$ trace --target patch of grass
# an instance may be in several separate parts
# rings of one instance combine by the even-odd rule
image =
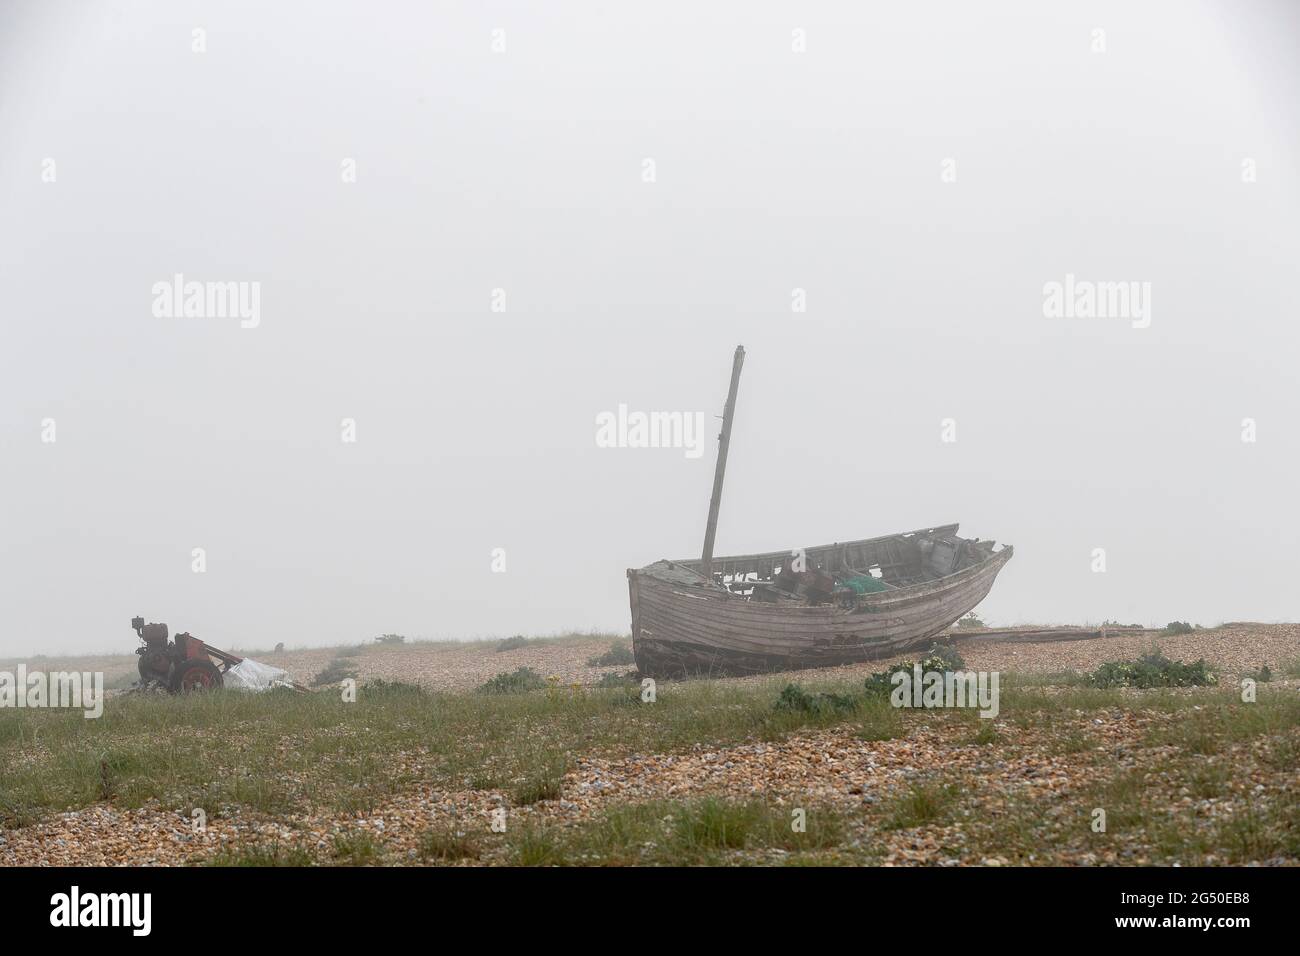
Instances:
[[[1272,671],[1266,663],[1259,668],[1255,670],[1247,672],[1244,676],[1259,683],[1267,683],[1272,681],[1273,677]]]
[[[957,622],[956,627],[964,629],[983,629],[987,625],[972,611],[963,617]]]
[[[1173,721],[1159,725],[1148,732],[1147,741],[1152,746],[1174,746],[1188,753],[1206,755],[1219,753],[1233,744],[1261,737],[1286,736],[1300,725],[1300,702],[1293,694],[1279,694],[1275,697],[1263,697],[1255,704],[1241,703],[1234,695],[1227,695],[1216,705],[1201,705]]]
[[[550,866],[560,864],[564,858],[563,852],[557,836],[552,830],[535,826],[529,826],[524,828],[513,844],[515,863],[520,866]]]
[[[503,672],[498,674],[479,687],[478,692],[486,694],[511,694],[520,693],[547,688],[546,680],[529,667],[521,667],[510,673]]]
[[[589,658],[587,662],[588,666],[596,667],[611,666],[625,666],[635,664],[635,658],[631,647],[622,642],[615,642],[610,645],[609,650],[600,655]]]
[[[1000,812],[992,814],[977,814],[965,831],[970,847],[980,857],[999,856],[1015,865],[1026,865],[1033,862],[1049,859],[1053,848],[1050,840],[1056,835],[1045,800],[1019,797],[1009,800]]]
[[[763,813],[759,805],[745,803],[735,804],[712,798],[707,798],[696,803],[683,806],[674,817],[674,829],[676,840],[685,847],[695,849],[743,848]]]
[[[358,688],[359,696],[363,694],[369,697],[377,697],[389,700],[399,701],[403,699],[427,697],[428,693],[424,688],[419,685],[407,682],[397,681],[389,681],[382,678],[374,678],[367,681]]]
[[[976,733],[971,737],[969,742],[975,745],[984,746],[1001,743],[1005,739],[997,731],[992,720],[981,719]]]
[[[1300,734],[1293,732],[1288,734],[1270,737],[1265,748],[1260,755],[1260,759],[1267,764],[1282,769],[1288,769],[1300,766]]]
[[[1132,708],[1134,704],[1133,693],[1121,688],[1099,688],[1085,685],[1061,688],[1024,686],[1002,687],[1000,695],[1000,715],[1011,715],[1023,726],[1029,726],[1050,716],[1081,712],[1085,713]],[[1141,704],[1144,708],[1166,712],[1182,710],[1195,703],[1188,697],[1177,695],[1166,689],[1156,689],[1142,694]]]
[[[468,834],[453,828],[435,828],[424,831],[420,836],[417,852],[421,859],[430,861],[447,862],[469,859],[478,859],[481,854],[481,848]]]
[[[1086,675],[1075,671],[1054,671],[1050,672],[1020,673],[1000,673],[1000,688],[1002,692],[1012,689],[1047,687],[1075,687],[1086,686]]]
[[[41,814],[25,805],[9,798],[6,794],[0,792],[0,829],[17,829],[31,825],[39,821]]]
[[[1188,766],[1182,775],[1186,788],[1192,796],[1198,799],[1215,799],[1223,797],[1228,792],[1231,779],[1230,767],[1226,761],[1211,758],[1196,761]]]
[[[858,712],[862,720],[856,735],[861,739],[869,741],[882,741],[896,738],[905,735],[906,731],[904,726],[900,709],[892,707],[886,700],[866,699]]]
[[[380,862],[383,856],[382,848],[371,833],[363,830],[353,830],[335,834],[332,841],[331,853],[333,858],[339,865],[352,866],[365,866]]]
[[[540,773],[529,777],[512,789],[511,796],[512,802],[517,806],[526,806],[540,802],[559,799],[562,794],[562,781],[564,774],[564,764],[553,764]]]
[[[523,648],[531,643],[527,638],[522,635],[516,635],[503,639],[498,643],[495,649],[496,652],[503,652]]]
[[[374,639],[375,643],[383,645],[397,645],[404,644],[406,640],[405,636],[393,633],[387,633],[379,636]]]
[[[195,806],[220,814],[367,813],[415,785],[464,790],[474,780],[512,799],[512,790],[547,777],[552,763],[567,754],[603,753],[609,755],[681,753],[702,745],[712,749],[758,740],[777,740],[802,729],[844,724],[847,732],[879,741],[942,723],[959,744],[980,725],[945,714],[893,709],[887,700],[863,697],[860,683],[805,681],[804,692],[856,698],[859,706],[851,712],[818,713],[819,708],[774,710],[784,683],[662,682],[655,704],[641,704],[636,686],[571,694],[490,694],[434,692],[390,682],[365,684],[354,703],[343,703],[337,693],[135,695],[108,699],[102,719],[86,720],[75,710],[0,708],[0,820],[7,829],[30,824],[45,815],[102,802],[101,760],[108,763],[112,807],[127,808],[153,802],[188,814]],[[1180,733],[1210,739],[1158,755],[1160,763],[1204,760],[1200,751],[1232,751],[1230,765],[1288,770],[1300,745],[1300,694],[1261,684],[1258,703],[1242,704],[1237,687],[1198,690],[1073,687],[1013,687],[1010,678],[1003,684],[998,729],[1022,724],[1048,735],[1045,747],[1052,748],[1060,729],[1062,751],[1091,750],[1080,758],[1099,779],[1112,775],[1116,757],[1096,748],[1089,719],[1141,712],[1152,718],[1150,745],[1181,747]],[[577,845],[562,834],[567,859],[589,851],[604,861],[627,859],[674,863],[675,829],[658,818],[643,822],[653,849],[637,845],[616,852],[578,845],[584,840],[613,839],[583,827]],[[1031,825],[1030,806],[1006,827]],[[1080,829],[1078,840],[1088,839],[1086,811],[1079,809]],[[751,836],[748,847],[761,847],[769,837]],[[1163,785],[1182,786],[1188,770]],[[818,853],[860,855],[857,849]],[[788,807],[780,826],[788,833]],[[1039,852],[1029,840],[1024,853]]]
[[[574,827],[553,827],[546,830],[527,829],[513,840],[515,861],[530,865],[717,864],[734,861],[736,854],[781,850],[791,854],[816,853],[840,846],[846,839],[847,826],[839,811],[825,807],[789,808],[757,800],[732,801],[708,797],[682,801],[659,801],[611,807],[592,820]]]
[[[1090,735],[1078,730],[1071,730],[1060,737],[1055,748],[1055,752],[1062,755],[1067,755],[1081,753],[1094,749],[1097,745],[1096,739]]]
[[[1288,661],[1283,665],[1283,673],[1286,678],[1300,678],[1300,658],[1296,658]]]
[[[1146,803],[1149,787],[1147,780],[1147,771],[1141,768],[1122,770],[1113,776],[1098,783],[1091,790],[1092,796],[1084,801],[1089,815],[1094,807],[1105,809],[1107,832],[1119,831],[1141,827],[1150,816]]]
[[[276,842],[225,848],[204,861],[204,865],[220,867],[299,867],[314,866],[317,860],[302,846],[286,846]]]
[[[349,646],[340,648],[335,651],[336,658],[350,658],[360,656],[363,649],[361,646]]]
[[[828,725],[862,716],[878,728],[897,728],[897,715],[867,706],[852,715],[773,711],[781,686],[700,681],[661,683],[655,704],[641,703],[638,685],[570,694],[433,692],[394,682],[370,682],[359,687],[356,702],[346,703],[335,693],[302,694],[287,690],[259,694],[135,695],[107,700],[103,718],[87,721],[75,710],[0,709],[0,820],[8,827],[30,824],[46,814],[88,806],[102,800],[101,759],[108,759],[113,806],[134,808],[151,801],[188,810],[197,806],[281,814],[305,809],[366,813],[402,789],[420,782],[462,788],[471,779],[493,779],[493,788],[509,792],[516,782],[545,775],[548,761],[567,752],[673,753],[701,744],[718,747],[753,739],[776,740],[803,727]],[[856,688],[844,681],[809,686],[810,692],[849,695]]]
[[[603,675],[600,680],[591,686],[601,689],[620,689],[639,686],[639,677],[636,671],[631,671],[620,674],[616,672]]]
[[[346,679],[357,679],[357,673],[354,667],[342,659],[336,659],[331,663],[313,679],[311,686],[316,687],[335,685]]]
[[[856,710],[859,702],[849,695],[831,692],[820,692],[810,693],[797,684],[787,684],[772,707],[776,713],[792,713],[820,717],[850,714]]]
[[[913,784],[907,792],[895,798],[888,806],[883,826],[889,830],[908,829],[937,823],[945,819],[959,796],[959,788],[951,784]]]
[[[1218,729],[1201,720],[1193,720],[1149,734],[1148,740],[1155,744],[1169,744],[1177,747],[1186,753],[1208,756],[1220,753],[1223,748],[1223,742]]]

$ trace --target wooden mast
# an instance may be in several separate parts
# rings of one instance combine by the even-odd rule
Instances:
[[[728,396],[724,409],[722,429],[719,436],[719,446],[713,488],[702,556],[702,572],[704,576],[711,579],[712,573],[712,563],[716,530],[734,412],[740,375],[743,364],[745,353],[743,346],[736,346]]]

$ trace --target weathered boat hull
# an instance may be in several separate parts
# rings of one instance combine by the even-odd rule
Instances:
[[[763,603],[733,593],[689,569],[689,562],[661,562],[644,569],[628,571],[634,652],[639,670],[648,676],[673,677],[695,674],[749,674],[854,663],[886,657],[923,645],[977,605],[988,594],[998,573],[1014,553],[1009,545],[970,566],[941,577],[870,595],[853,608],[830,605],[802,606],[794,602]]]

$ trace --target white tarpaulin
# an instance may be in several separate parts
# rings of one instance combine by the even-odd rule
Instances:
[[[279,686],[291,686],[292,682],[288,671],[247,658],[232,667],[223,674],[224,687],[238,690],[263,691]]]

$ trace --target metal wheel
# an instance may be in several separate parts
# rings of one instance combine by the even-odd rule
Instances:
[[[220,670],[208,660],[190,659],[178,664],[173,671],[171,682],[172,693],[185,693],[198,690],[210,690],[222,687],[223,679]]]

